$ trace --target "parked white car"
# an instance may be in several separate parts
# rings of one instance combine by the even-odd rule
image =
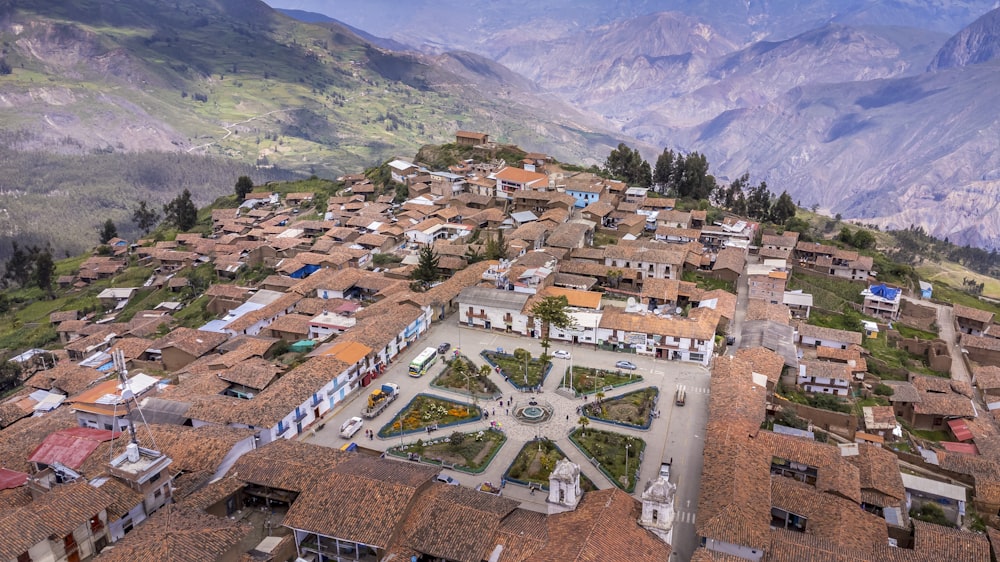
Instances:
[[[570,359],[571,355],[568,351],[564,350],[557,350],[553,352],[553,357],[561,359]]]

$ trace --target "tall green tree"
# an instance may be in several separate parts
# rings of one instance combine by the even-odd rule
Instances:
[[[12,244],[12,249],[11,254],[5,266],[4,278],[5,284],[12,282],[19,287],[25,287],[33,275],[34,260],[28,249],[20,247],[15,240]]]
[[[674,167],[675,154],[671,149],[664,148],[663,152],[657,158],[653,172],[653,181],[654,185],[658,186],[661,192],[669,188]]]
[[[141,201],[139,205],[134,211],[132,216],[132,220],[136,225],[144,234],[148,234],[152,228],[156,226],[160,219],[160,215],[158,211],[148,206],[145,201]]]
[[[33,250],[33,259],[34,263],[33,280],[36,286],[45,291],[51,297],[55,271],[55,265],[51,250],[49,247],[42,249],[35,247]]]
[[[238,177],[234,187],[235,193],[239,201],[244,201],[247,195],[252,192],[254,186],[253,182],[249,176],[243,175]]]
[[[194,227],[197,222],[197,209],[191,199],[191,195],[188,189],[186,189],[169,203],[163,206],[164,217],[165,221],[175,226],[180,230],[185,231],[189,230]]]
[[[541,344],[546,354],[551,344],[550,339],[550,333],[553,326],[563,330],[571,328],[575,323],[568,311],[569,303],[565,295],[545,297],[534,304],[530,310],[530,315],[541,321],[541,333],[542,339]]]
[[[784,190],[772,206],[770,212],[770,221],[776,224],[784,224],[790,218],[795,216],[796,210],[796,206],[788,193]]]
[[[746,214],[751,218],[758,220],[767,220],[770,210],[770,200],[773,194],[768,190],[766,182],[762,182],[756,186],[751,188],[746,198]]]
[[[701,200],[710,199],[716,188],[716,182],[714,177],[708,173],[709,164],[705,156],[697,152],[693,152],[684,157],[683,166],[680,176],[676,183],[676,191],[679,196]]]
[[[508,244],[504,237],[504,233],[502,229],[498,229],[495,235],[487,238],[484,250],[484,257],[488,260],[499,260],[507,258],[508,250]]]
[[[118,232],[115,224],[109,217],[103,224],[99,232],[100,244],[106,244],[111,240],[118,237]]]
[[[439,263],[439,258],[431,246],[426,246],[420,249],[418,256],[418,264],[411,274],[411,278],[425,288],[438,279],[440,274],[438,267]]]
[[[638,150],[634,150],[625,144],[621,142],[617,148],[611,151],[604,164],[604,172],[613,178],[627,183],[634,186],[649,186],[652,182],[652,173],[648,163],[642,157]]]

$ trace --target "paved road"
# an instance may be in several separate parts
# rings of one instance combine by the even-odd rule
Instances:
[[[627,359],[636,364],[645,382],[608,392],[609,396],[652,385],[660,389],[659,409],[661,413],[648,431],[633,430],[594,422],[591,426],[639,437],[647,442],[635,496],[639,497],[646,482],[656,478],[662,460],[673,459],[671,480],[678,486],[675,501],[676,520],[673,537],[674,548],[680,560],[689,559],[697,545],[694,527],[702,467],[703,438],[708,416],[709,371],[703,366],[597,350],[590,346],[576,346],[553,342],[553,349],[565,349],[573,354],[572,360],[554,359],[554,368],[544,383],[541,395],[520,393],[496,374],[491,376],[506,398],[513,398],[515,403],[533,397],[552,405],[555,413],[549,421],[539,426],[520,424],[495,402],[480,401],[479,405],[496,412],[490,419],[501,423],[509,439],[483,474],[471,475],[453,471],[448,473],[464,485],[475,486],[485,481],[497,483],[524,443],[541,434],[553,440],[600,489],[609,488],[614,484],[584,458],[567,437],[579,418],[575,409],[585,402],[554,392],[570,362],[611,369],[619,359]],[[449,342],[478,364],[484,363],[478,354],[481,350],[526,348],[535,356],[541,352],[540,341],[481,330],[458,327],[453,316],[433,328],[415,345],[407,349],[375,383],[394,382],[401,386],[401,397],[377,418],[366,422],[365,427],[378,430],[418,393],[425,392],[463,401],[465,394],[429,388],[429,382],[444,368],[439,364],[422,379],[409,378],[406,371],[410,360],[426,347]],[[354,397],[325,417],[323,430],[303,434],[303,440],[326,446],[339,447],[349,441],[339,437],[339,426],[349,417],[359,415],[370,389],[362,389]],[[547,512],[544,493],[530,494],[526,488],[511,484],[504,489],[504,495],[522,501],[525,508]],[[362,431],[352,439],[360,445],[379,450],[405,443],[415,442],[422,434],[409,437],[367,440]],[[675,390],[681,386],[688,392],[685,407],[676,406],[673,399]],[[458,426],[461,431],[485,430],[489,422],[481,421]]]
[[[953,308],[928,301],[910,297],[903,295],[903,299],[915,305],[930,307],[936,309],[937,318],[936,322],[940,330],[939,337],[946,342],[952,359],[951,378],[971,384],[971,377],[962,356],[955,328]]]

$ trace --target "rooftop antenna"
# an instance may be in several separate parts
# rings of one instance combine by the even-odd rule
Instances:
[[[138,455],[139,445],[132,413],[132,403],[146,427],[147,423],[138,401],[130,386],[126,362],[123,351],[119,349],[112,352],[113,365],[118,377],[121,402],[125,405],[129,436],[129,446],[125,447],[128,452]],[[154,436],[147,426],[147,430],[153,449],[157,449]],[[115,402],[115,411],[119,402]],[[113,417],[117,418],[116,410]]]

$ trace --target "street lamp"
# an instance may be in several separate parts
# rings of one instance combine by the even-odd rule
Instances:
[[[631,446],[631,438],[627,438],[625,445],[625,469],[626,483],[625,481],[626,488],[628,488],[628,484],[630,480],[628,469],[629,449]]]

